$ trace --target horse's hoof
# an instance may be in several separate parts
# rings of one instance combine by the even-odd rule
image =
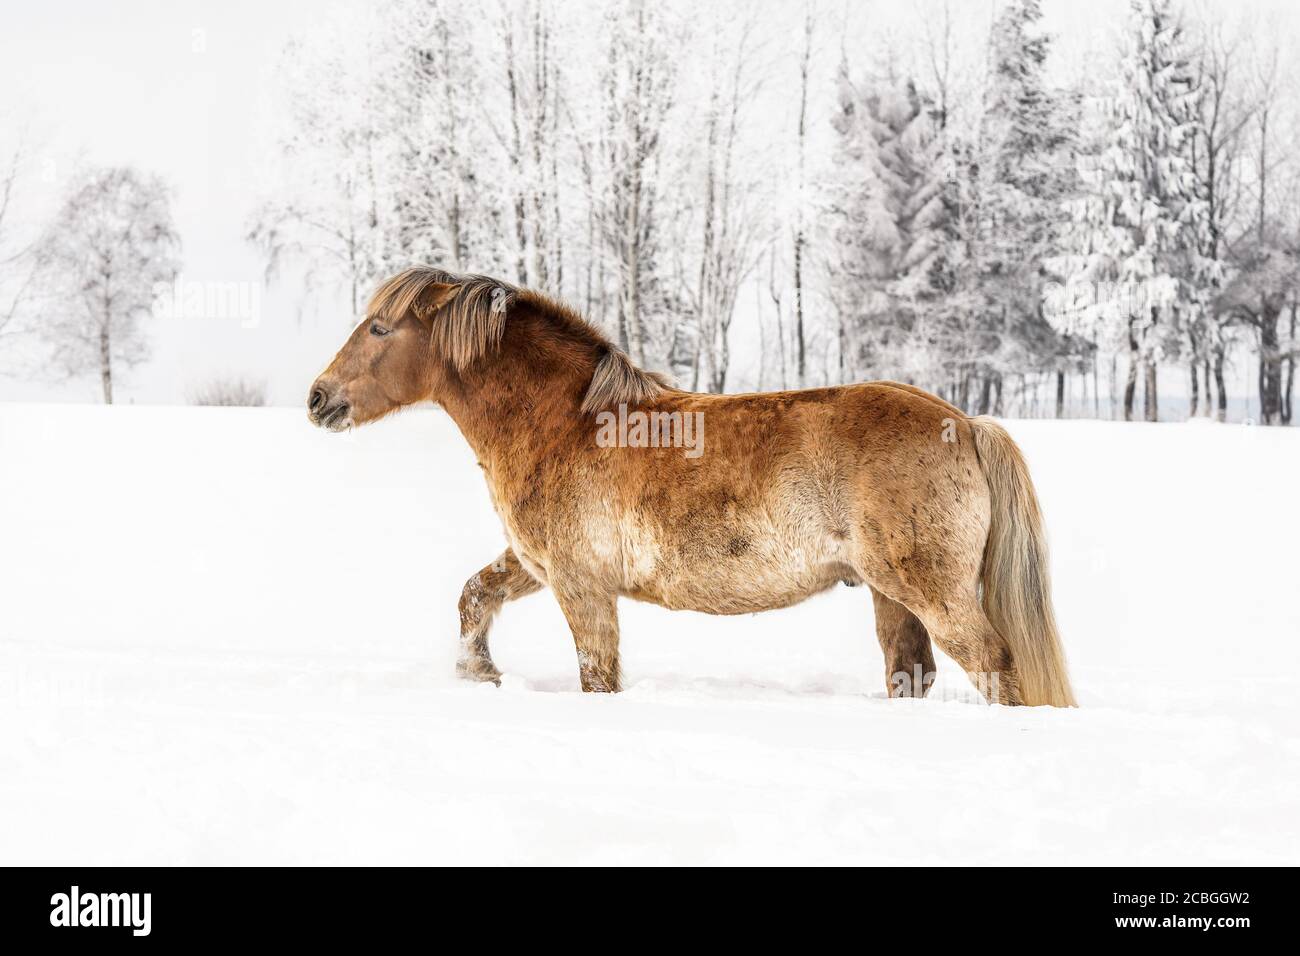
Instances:
[[[477,682],[490,682],[499,687],[501,683],[501,674],[492,663],[479,660],[457,662],[456,672],[459,678]]]

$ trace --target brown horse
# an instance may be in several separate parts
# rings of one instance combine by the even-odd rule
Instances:
[[[841,583],[870,585],[891,694],[924,696],[934,675],[931,639],[962,666],[989,700],[1009,704],[1074,705],[1050,600],[1047,555],[1039,508],[1022,455],[1005,431],[991,419],[971,416],[915,387],[886,382],[748,395],[699,394],[682,391],[638,367],[595,328],[561,304],[494,279],[421,268],[404,271],[378,288],[362,321],[309,393],[310,421],[333,431],[370,422],[409,404],[431,400],[447,410],[476,454],[510,547],[468,580],[460,602],[462,676],[500,681],[486,642],[491,619],[506,601],[550,586],[572,630],[584,691],[619,691],[617,599],[624,597],[711,613],[740,614],[788,606]]]

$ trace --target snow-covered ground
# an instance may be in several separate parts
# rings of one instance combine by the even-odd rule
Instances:
[[[453,678],[457,596],[466,576],[501,551],[502,537],[472,456],[444,415],[424,409],[342,437],[314,431],[297,410],[0,405],[0,840],[0,864],[336,863],[1291,863],[1300,862],[1300,585],[1296,569],[1300,432],[1236,426],[1013,422],[1040,490],[1052,535],[1058,609],[1082,707],[1077,710],[991,708],[975,702],[964,678],[947,659],[930,701],[886,700],[867,590],[840,589],[791,610],[744,618],[712,618],[623,602],[624,695],[580,695],[571,639],[547,591],[506,607],[492,642],[505,685],[469,685]]]

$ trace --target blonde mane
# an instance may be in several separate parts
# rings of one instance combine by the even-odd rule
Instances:
[[[499,348],[510,310],[522,304],[530,305],[557,334],[589,343],[603,353],[598,360],[580,410],[587,415],[622,405],[639,405],[653,400],[670,384],[664,376],[641,369],[601,331],[570,308],[546,296],[488,276],[473,274],[460,275],[429,267],[415,267],[394,276],[378,286],[367,307],[367,316],[394,323],[409,312],[431,321],[431,347],[459,372]]]

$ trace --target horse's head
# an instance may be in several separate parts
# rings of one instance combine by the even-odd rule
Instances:
[[[409,270],[383,283],[369,302],[365,318],[354,330],[325,371],[313,383],[307,401],[310,422],[335,432],[376,420],[400,408],[424,400],[435,399],[443,364],[436,353],[433,330],[437,313],[459,289],[454,276],[435,270]]]

